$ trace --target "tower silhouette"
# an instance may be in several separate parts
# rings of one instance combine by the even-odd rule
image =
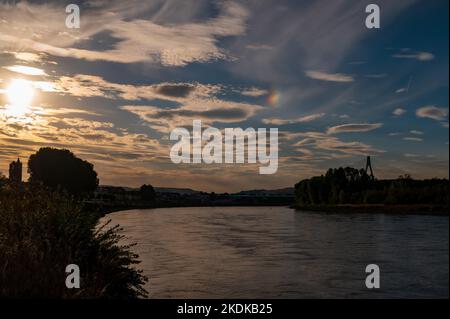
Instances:
[[[374,176],[372,167],[371,163],[371,159],[370,156],[367,156],[366,166],[365,170],[367,175],[368,174],[372,180],[374,180]],[[368,172],[370,169],[370,175]]]
[[[18,159],[16,162],[14,161],[10,163],[9,170],[9,179],[10,181],[19,183],[22,182],[22,164],[19,158]]]

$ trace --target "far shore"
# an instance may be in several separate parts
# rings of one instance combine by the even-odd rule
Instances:
[[[426,215],[449,216],[449,208],[442,206],[420,205],[395,205],[373,204],[346,204],[342,205],[309,205],[305,206],[297,205],[290,206],[297,210],[331,213],[365,213],[376,214],[374,213],[383,214],[410,215]]]

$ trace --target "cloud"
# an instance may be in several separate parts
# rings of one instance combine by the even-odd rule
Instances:
[[[29,52],[14,52],[12,53],[18,61],[19,60],[26,62],[41,62],[43,58],[42,54],[38,54]]]
[[[152,105],[143,106],[137,105],[125,105],[120,108],[138,116],[150,125],[155,130],[166,133],[168,128],[190,125],[194,119],[202,119],[207,124],[215,122],[233,123],[243,121],[254,115],[262,106],[254,104],[235,102],[221,99],[216,96],[223,89],[221,85],[214,85],[195,83],[161,83],[149,85],[138,85],[122,84],[109,82],[98,76],[84,75],[77,75],[73,77],[62,77],[53,83],[56,92],[81,97],[102,97],[110,99],[119,99],[131,101],[158,99],[177,103],[174,107],[166,109]]]
[[[337,134],[341,133],[360,132],[366,132],[374,130],[379,128],[384,124],[380,123],[376,123],[372,124],[345,124],[332,127],[331,127],[327,130],[327,134]]]
[[[340,157],[336,153],[348,156],[366,156],[369,154],[383,153],[384,151],[371,146],[359,141],[343,141],[336,137],[320,132],[305,132],[301,133],[296,133],[296,137],[302,137],[303,139],[293,144],[292,147],[302,147],[301,150],[307,147],[315,149],[321,152],[331,152],[330,157]],[[288,141],[292,138],[288,136]]]
[[[336,82],[352,82],[355,80],[352,76],[344,74],[337,73],[333,74],[319,71],[306,71],[305,73],[307,77],[314,79],[323,81]]]
[[[381,73],[383,74],[369,74],[365,76],[368,78],[379,79],[384,78],[388,75],[385,73]]]
[[[417,52],[413,53],[403,53],[391,55],[395,58],[410,59],[415,59],[419,61],[430,61],[434,59],[435,57],[432,53],[428,52]]]
[[[262,44],[250,44],[246,46],[247,49],[252,50],[271,50],[275,48],[273,47],[268,45]]]
[[[315,142],[315,147],[319,149],[331,151],[335,152],[339,152],[352,155],[365,156],[369,154],[383,153],[384,151],[373,148],[373,147],[362,142],[356,141],[348,142],[340,140],[336,138],[332,138],[328,139],[320,139]]]
[[[17,120],[0,111],[0,154],[6,149],[13,148],[16,155],[25,153],[29,155],[39,147],[48,146],[63,148],[69,148],[74,151],[99,155],[104,154],[110,154],[109,159],[106,155],[105,161],[110,161],[119,153],[130,153],[139,154],[142,159],[150,160],[165,153],[161,151],[161,145],[157,139],[153,139],[145,134],[132,133],[115,126],[112,122],[88,120],[77,116],[87,115],[91,114],[74,109],[67,109],[67,113],[62,114],[47,107],[38,112],[31,112],[29,118]],[[101,165],[100,169],[104,169],[104,165]],[[120,160],[124,158],[117,156]]]
[[[47,76],[47,75],[44,70],[38,68],[26,66],[18,65],[14,65],[12,66],[2,67],[12,72],[18,73],[26,75],[35,76]]]
[[[254,87],[247,89],[241,91],[240,93],[245,96],[256,97],[265,96],[263,95],[268,95],[270,92],[266,90],[261,89]]]
[[[439,121],[445,120],[448,114],[448,109],[444,108],[439,108],[435,106],[426,106],[416,110],[416,113],[417,117],[422,118],[428,118]]]
[[[411,130],[410,133],[414,135],[423,135],[425,134],[421,131],[415,130]]]
[[[195,89],[195,85],[183,84],[175,84],[165,83],[167,84],[157,86],[155,89],[155,93],[170,97],[181,98],[185,98],[189,96]]]
[[[22,79],[21,81],[25,82],[36,89],[40,90],[43,92],[53,92],[56,90],[55,89],[52,82],[44,81],[35,81]],[[0,94],[2,94],[6,93],[6,90],[0,89]],[[1,108],[1,103],[0,106]]]
[[[218,85],[214,85],[195,83],[161,83],[150,85],[138,85],[122,84],[109,82],[98,76],[86,75],[77,75],[73,77],[65,76],[61,77],[53,83],[54,88],[56,92],[67,94],[80,97],[102,97],[112,99],[139,100],[144,99],[148,100],[155,99],[162,99],[177,102],[181,102],[200,97],[204,98],[211,97],[218,93],[222,88]]]
[[[309,122],[313,121],[322,117],[325,116],[325,113],[321,113],[317,114],[313,114],[293,119],[284,119],[274,118],[264,119],[261,121],[265,124],[274,125],[282,125],[293,124]]]
[[[401,116],[406,113],[406,110],[402,108],[397,108],[391,113],[396,116]]]
[[[72,108],[60,108],[56,109],[47,107],[45,108],[40,107],[36,107],[33,109],[33,113],[41,115],[66,115],[79,114],[92,115],[99,116],[101,115],[97,113],[92,111],[85,110]]]
[[[30,49],[56,56],[69,57],[94,61],[100,60],[123,63],[148,62],[157,63],[168,66],[184,66],[193,62],[206,62],[218,59],[226,59],[230,58],[226,52],[218,47],[218,39],[227,36],[237,36],[245,33],[245,23],[248,13],[244,7],[234,2],[223,2],[219,5],[217,17],[204,21],[169,23],[156,23],[158,15],[165,15],[161,11],[177,4],[169,3],[158,10],[158,2],[148,3],[140,1],[132,1],[129,6],[125,6],[116,1],[110,3],[98,2],[83,13],[83,28],[76,32],[63,31],[66,14],[64,8],[54,3],[43,5],[21,2],[15,5],[5,4],[0,4],[0,20],[6,21],[2,26],[0,34],[0,49],[3,45],[10,47],[20,43],[21,49]],[[102,33],[107,33],[116,41],[106,50],[84,49],[79,48],[78,44]],[[147,20],[137,17],[143,11],[149,11],[153,10],[154,15]],[[33,19],[29,19],[32,11]]]
[[[423,140],[422,138],[414,137],[404,137],[403,140],[410,141],[418,142],[422,142]]]
[[[411,158],[416,158],[421,157],[421,155],[408,153],[403,154],[404,157]]]
[[[68,58],[56,60],[61,64],[51,70],[36,64],[51,75],[41,86],[61,94],[38,94],[36,104],[42,107],[33,123],[15,124],[0,122],[3,131],[20,139],[42,144],[65,144],[100,163],[102,182],[114,180],[117,184],[142,184],[147,177],[151,183],[173,183],[209,186],[228,183],[240,188],[244,179],[250,188],[257,182],[245,175],[224,180],[233,171],[220,166],[214,174],[196,174],[197,167],[166,171],[168,161],[161,161],[162,165],[153,169],[144,166],[143,162],[152,160],[159,154],[148,151],[154,145],[145,141],[148,131],[163,143],[167,142],[159,133],[171,125],[189,126],[193,118],[201,118],[205,124],[252,120],[238,125],[246,127],[262,117],[250,118],[261,109],[266,123],[305,123],[318,119],[320,114],[331,114],[318,121],[323,132],[310,132],[300,140],[284,140],[282,158],[289,158],[289,152],[308,169],[288,169],[289,178],[278,179],[283,185],[292,184],[305,175],[319,174],[328,167],[356,162],[356,158],[377,152],[389,138],[386,133],[374,146],[364,140],[356,140],[363,135],[327,135],[326,127],[346,123],[384,122],[373,118],[377,114],[389,117],[394,108],[408,102],[404,100],[427,95],[431,90],[429,86],[440,85],[438,65],[431,62],[432,69],[417,75],[426,81],[407,96],[396,95],[399,100],[393,105],[386,99],[386,93],[406,85],[397,85],[405,75],[402,68],[388,69],[389,78],[371,87],[368,78],[381,78],[387,69],[369,70],[371,55],[359,46],[371,35],[359,26],[365,13],[360,5],[349,4],[347,0],[334,0],[324,11],[322,2],[235,1],[250,8],[237,5],[234,13],[232,1],[153,0],[149,1],[86,0],[82,2],[82,29],[70,31],[64,27],[65,12],[61,2],[53,1],[9,1],[9,9],[0,0],[0,47],[15,51],[33,49]],[[394,18],[414,1],[386,1],[383,19],[385,24],[395,22]],[[266,91],[258,88],[273,88],[279,98],[276,110],[251,104],[265,98]],[[8,62],[3,65],[26,64],[19,61],[47,63],[47,55],[17,55],[18,62]],[[239,89],[233,90],[230,99],[252,101],[245,105],[225,100],[228,88],[238,84]],[[121,66],[114,63],[74,61],[78,58],[91,61],[140,62],[135,65]],[[174,66],[194,65],[183,69],[149,66],[142,62]],[[315,81],[302,74],[306,70],[327,71],[311,74],[321,79]],[[367,67],[348,66],[348,62],[356,59],[365,61]],[[407,152],[399,149],[382,160],[387,165],[388,160]],[[44,103],[58,103],[59,109],[47,112]],[[405,132],[399,138],[416,135],[408,132],[412,127],[391,129]],[[338,115],[346,113],[356,120],[340,120]],[[76,107],[96,111],[91,113],[81,110],[69,109],[68,103]],[[124,128],[146,134],[133,137]],[[284,146],[290,142],[298,144],[299,150]],[[219,59],[230,60],[234,63],[209,63]],[[299,133],[300,128],[312,125],[297,125],[291,133]],[[355,161],[335,159],[355,155]],[[93,74],[71,77],[72,72]],[[0,153],[4,154],[4,141],[0,140]],[[265,179],[259,185],[274,186]],[[326,123],[333,113],[336,122]],[[130,165],[122,159],[137,159]],[[163,150],[158,156],[167,156],[168,152]],[[90,119],[90,123],[83,121],[82,116]],[[358,105],[351,104],[352,100],[360,101]],[[319,160],[328,161],[316,166]],[[199,67],[198,62],[209,62]],[[102,97],[89,99],[83,97]]]
[[[165,133],[176,127],[188,127],[192,125],[192,121],[200,119],[207,125],[214,123],[237,123],[247,120],[264,107],[258,105],[222,100],[215,98],[209,99],[197,99],[178,107],[168,109],[164,109],[154,106],[147,106],[125,105],[120,108],[138,116],[147,123],[152,128],[160,132]]]
[[[394,92],[398,93],[402,93],[407,92],[408,89],[406,88],[402,88],[398,89]]]

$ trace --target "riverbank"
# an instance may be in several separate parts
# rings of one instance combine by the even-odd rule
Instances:
[[[395,205],[373,204],[345,204],[343,205],[293,205],[291,207],[297,210],[331,213],[347,213],[345,214],[354,213],[385,214],[408,215],[430,215],[449,216],[449,212],[448,207],[427,205]]]

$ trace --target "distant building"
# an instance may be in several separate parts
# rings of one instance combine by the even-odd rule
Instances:
[[[10,163],[9,170],[9,180],[13,182],[18,182],[18,183],[22,182],[22,164],[20,161],[20,159],[16,160],[18,161],[14,161]]]

